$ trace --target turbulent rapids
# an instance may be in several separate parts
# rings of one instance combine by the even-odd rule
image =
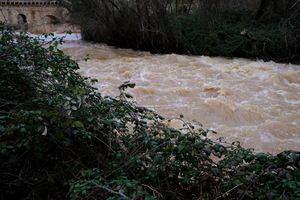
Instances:
[[[94,78],[99,81],[96,85],[102,94],[115,96],[119,93],[117,87],[127,80],[136,83],[136,88],[127,91],[133,95],[138,104],[154,110],[165,117],[173,118],[183,114],[187,121],[197,120],[206,128],[212,129],[218,132],[216,138],[223,137],[228,141],[240,141],[243,146],[253,148],[257,151],[269,152],[274,154],[286,150],[300,150],[300,66],[288,64],[279,64],[272,62],[254,61],[243,59],[228,59],[216,57],[175,55],[176,54],[162,55],[155,55],[145,52],[118,49],[100,44],[96,44],[80,41],[69,41],[60,48],[66,53],[79,61],[82,75]],[[87,55],[90,59],[86,61],[82,61]]]

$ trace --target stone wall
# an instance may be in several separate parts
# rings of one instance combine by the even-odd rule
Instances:
[[[6,1],[0,0],[0,21],[6,24],[13,25],[20,28],[24,29],[29,29],[36,28],[40,26],[49,25],[62,24],[66,23],[67,11],[63,8],[58,5],[56,1],[47,1],[43,0],[39,1],[27,1],[23,0],[19,1]]]

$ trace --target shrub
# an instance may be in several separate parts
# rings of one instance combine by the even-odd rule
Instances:
[[[221,142],[214,142],[207,138],[208,131],[186,122],[180,131],[166,126],[162,117],[144,107],[139,107],[126,99],[130,97],[124,90],[128,87],[134,87],[133,83],[125,83],[119,87],[121,93],[119,98],[103,97],[91,86],[93,80],[82,77],[76,72],[78,65],[56,47],[62,42],[54,38],[52,42],[41,41],[22,33],[17,35],[1,25],[0,32],[0,181],[0,199],[145,199],[292,199],[300,199],[300,152],[287,151],[275,156],[262,153],[255,154],[252,150],[242,148],[239,143],[229,144]]]

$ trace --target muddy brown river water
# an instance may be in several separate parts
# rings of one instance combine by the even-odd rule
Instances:
[[[300,150],[300,65],[278,64],[273,62],[253,61],[245,59],[229,59],[218,57],[190,56],[170,54],[166,55],[154,55],[149,53],[130,50],[119,49],[100,44],[96,44],[80,41],[69,41],[61,47],[64,52],[79,61],[81,75],[92,77],[100,81],[95,85],[103,95],[118,96],[118,86],[127,80],[137,84],[135,88],[127,91],[132,94],[139,105],[145,106],[156,111],[163,116],[173,118],[183,114],[187,121],[195,120],[203,124],[204,128],[209,128],[218,132],[218,137],[223,137],[228,141],[240,141],[243,146],[253,148],[257,151],[269,152],[273,154],[286,150]],[[82,61],[89,54],[90,61]]]

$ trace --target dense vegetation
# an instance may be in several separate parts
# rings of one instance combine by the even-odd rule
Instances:
[[[276,61],[300,63],[300,0],[255,0],[251,1],[241,0],[128,0],[111,0],[107,1],[95,0],[65,0],[65,6],[69,9],[73,22],[80,25],[85,39],[117,46],[163,53],[177,53],[233,57],[261,58],[267,60],[271,59]]]
[[[212,141],[206,137],[208,131],[196,125],[185,123],[183,129],[178,130],[166,126],[162,117],[127,100],[129,96],[124,89],[135,86],[131,83],[125,83],[119,87],[120,91],[120,98],[102,97],[91,85],[93,81],[76,73],[78,65],[56,47],[62,42],[54,38],[51,42],[41,41],[23,33],[16,34],[1,26],[0,31],[0,194],[0,200],[17,199],[56,199],[101,199],[138,200],[224,199],[300,199],[300,152],[287,151],[274,156],[262,153],[255,154],[252,150],[241,148],[238,143],[230,144]]]

